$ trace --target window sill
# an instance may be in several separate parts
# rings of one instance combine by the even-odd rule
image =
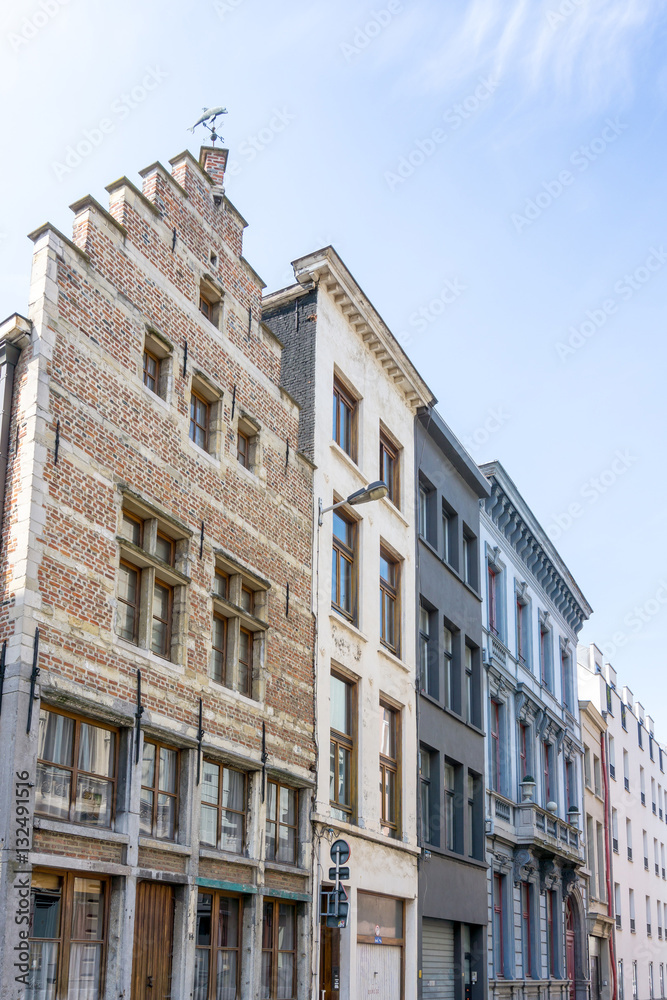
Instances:
[[[368,642],[368,637],[355,625],[350,621],[335,611],[331,611],[329,615],[330,621],[339,625],[350,631],[354,636],[364,642]]]
[[[377,649],[378,653],[394,665],[399,667],[406,672],[411,672],[411,667],[395,654],[391,652],[388,648],[380,644]]]
[[[226,861],[233,863],[247,865],[257,868],[260,862],[256,859],[248,857],[242,854],[237,854],[216,849],[209,846],[200,845],[199,850],[199,856],[208,859]]]
[[[229,697],[243,704],[256,709],[263,710],[265,706],[263,702],[252,698],[224,685],[208,676],[209,687],[216,691]]]
[[[367,485],[366,479],[356,462],[336,441],[332,440],[330,444],[330,447],[334,454],[342,460],[350,469],[355,475],[363,487]]]
[[[310,870],[299,865],[298,863],[292,864],[281,862],[266,860],[264,869],[292,874],[296,874],[305,876],[309,876]]]
[[[482,599],[478,590],[465,580],[455,567],[439,553],[437,549],[430,540],[423,535],[418,535],[419,540],[447,571],[474,596],[477,601],[481,603]]]
[[[427,843],[423,845],[423,849],[430,851],[433,857],[451,860],[455,862],[465,864],[485,872],[490,868],[487,862],[478,858],[471,857],[461,853]]]
[[[327,828],[333,828],[337,835],[346,833],[352,838],[356,837],[406,853],[417,856],[421,854],[421,847],[417,846],[416,841],[406,842],[400,839],[387,837],[378,831],[368,829],[358,823],[351,823],[319,813],[314,813],[311,818],[313,823],[317,823]]]
[[[66,821],[55,820],[35,814],[33,824],[34,828],[57,833],[122,844],[129,844],[130,840],[129,835],[116,832],[108,828],[100,828],[87,826],[83,824],[77,824]]]
[[[248,482],[257,487],[263,487],[264,484],[257,472],[252,469],[249,469],[242,465],[237,458],[235,467],[238,474],[246,478]]]
[[[399,507],[387,497],[383,497],[381,501],[382,505],[388,508],[389,511],[402,522],[405,527],[409,527],[410,523],[401,511]]]
[[[172,853],[190,856],[193,853],[191,847],[180,844],[176,842],[160,839],[153,838],[142,835],[139,838],[139,846]]]
[[[171,409],[170,405],[168,401],[156,393],[148,387],[142,382],[142,389],[145,397],[149,397],[152,402],[156,403],[167,412]]]
[[[152,663],[157,667],[166,668],[170,668],[177,673],[181,674],[185,673],[183,665],[160,656],[154,653],[150,650],[139,646],[114,634],[114,645],[127,652],[132,653],[147,660]]]
[[[220,469],[220,460],[216,455],[209,452],[197,445],[188,435],[187,440],[189,445],[196,455],[200,456],[212,465]]]

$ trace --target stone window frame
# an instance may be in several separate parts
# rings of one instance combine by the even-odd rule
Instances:
[[[200,369],[194,368],[192,374],[190,382],[190,392],[187,405],[188,421],[188,439],[191,444],[215,458],[220,460],[224,436],[224,418],[223,405],[224,391],[215,383]],[[191,406],[193,396],[204,402],[207,406],[206,444],[204,448],[195,441],[192,435],[192,419]]]
[[[213,676],[213,651],[212,638],[209,678],[214,683],[259,702],[264,700],[266,681],[264,666],[267,651],[269,582],[239,563],[224,550],[218,548],[214,553],[215,561],[213,587],[211,592],[212,616],[226,619],[225,652],[222,680],[218,681]],[[241,630],[252,634],[252,664],[249,691],[239,689],[239,663]],[[226,579],[226,593],[222,594],[216,586],[216,579],[219,575]],[[252,593],[252,609],[244,605],[244,593]]]
[[[240,466],[252,474],[257,475],[261,460],[261,449],[260,438],[261,426],[251,415],[240,409],[237,420],[234,438],[235,457]],[[246,462],[242,461],[239,452],[239,439],[241,435],[247,440],[247,447]]]
[[[224,307],[224,290],[220,285],[210,274],[204,273],[200,279],[197,291],[197,309],[211,325],[219,331],[223,331]]]
[[[119,511],[119,525],[116,540],[119,547],[119,563],[127,564],[139,573],[138,619],[135,643],[118,634],[118,613],[116,608],[114,631],[117,640],[135,647],[144,653],[178,665],[184,665],[186,657],[187,618],[187,594],[191,580],[187,574],[189,559],[189,546],[192,532],[181,523],[130,491],[121,489],[122,502]],[[169,655],[163,656],[152,651],[152,630],[154,590],[156,582],[170,588],[172,596],[170,623]],[[159,558],[156,553],[158,532],[174,541],[174,563],[170,565]],[[122,534],[124,513],[142,523],[141,544],[137,544]]]
[[[173,345],[153,327],[146,325],[146,330],[139,369],[142,383],[149,392],[166,402],[168,400],[173,382]],[[145,367],[145,358],[147,354],[157,362],[157,381],[156,388],[152,389],[146,382]]]

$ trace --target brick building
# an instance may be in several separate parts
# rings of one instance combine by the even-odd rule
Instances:
[[[314,783],[313,625],[311,612],[312,466],[298,451],[299,406],[280,385],[281,344],[261,320],[261,281],[242,255],[244,220],[223,193],[226,150],[203,148],[199,163],[187,152],[142,170],[142,191],[124,177],[109,186],[109,211],[88,196],[76,203],[72,241],[48,224],[36,230],[28,320],[14,315],[0,327],[3,457],[0,751],[6,761],[0,781],[0,907],[7,916],[0,933],[1,997],[102,998],[310,997],[311,853],[309,814]]]

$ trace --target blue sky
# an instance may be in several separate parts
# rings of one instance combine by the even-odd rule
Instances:
[[[72,201],[89,192],[106,204],[105,185],[124,173],[137,183],[140,168],[202,143],[185,130],[207,104],[229,108],[220,128],[231,153],[226,192],[250,223],[244,250],[271,290],[291,282],[290,260],[332,242],[439,397],[439,410],[479,462],[499,458],[550,535],[596,612],[581,639],[596,642],[656,720],[658,737],[667,742],[667,697],[662,687],[667,591],[664,431],[667,414],[664,395],[667,258],[664,193],[667,8],[658,0],[382,0],[367,5],[339,0],[200,0],[186,5],[88,0],[20,0],[2,9],[0,89],[4,142],[0,215],[0,315],[26,311],[31,246],[24,235],[47,219],[69,235]],[[67,150],[84,142],[79,163]]]

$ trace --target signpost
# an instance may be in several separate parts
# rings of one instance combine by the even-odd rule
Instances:
[[[347,892],[341,883],[350,879],[350,871],[346,864],[350,856],[350,846],[345,840],[337,839],[330,848],[330,857],[334,864],[329,870],[329,879],[334,881],[334,889],[322,895],[327,897],[327,906],[324,914],[326,918],[326,926],[331,927],[342,928],[346,927],[349,910],[349,904]]]

